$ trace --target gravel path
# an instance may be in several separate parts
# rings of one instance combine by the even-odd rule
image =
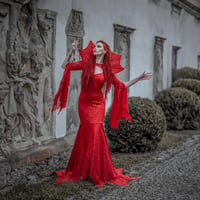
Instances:
[[[171,149],[162,153],[157,157],[153,158],[154,162],[148,162],[142,165],[138,165],[138,166],[132,169],[132,174],[141,174],[143,178],[139,181],[134,181],[130,182],[128,188],[118,188],[108,194],[106,194],[99,199],[104,200],[200,200],[200,135],[194,136],[181,146]]]
[[[106,184],[104,188],[95,187],[92,183],[87,181],[74,185],[79,188],[74,194],[72,191],[71,195],[66,196],[66,193],[62,192],[62,184],[58,189],[61,193],[57,194],[55,199],[48,196],[45,200],[97,200],[200,200],[200,134],[197,133],[179,145],[168,149],[164,151],[158,151],[152,152],[152,156],[150,156],[148,160],[137,165],[135,164],[124,173],[134,176],[142,176],[142,179],[138,181],[133,181],[129,182],[129,187],[122,187],[110,184]],[[12,179],[8,178],[7,182],[10,183],[10,187],[23,183],[29,185],[36,184],[42,182],[48,187],[48,185],[51,189],[47,189],[47,194],[53,187],[53,193],[56,190],[53,179],[49,177],[41,179],[41,175],[48,171],[52,171],[52,167],[54,170],[56,166],[62,168],[64,168],[70,152],[66,152],[56,156],[41,163],[37,166],[31,166],[24,169],[13,171],[11,175]],[[34,199],[35,200],[44,199],[45,194],[42,194],[36,198],[35,193],[40,194],[34,190],[35,186],[34,185],[23,193],[25,194],[29,191],[30,200]],[[7,198],[2,198],[0,193],[0,199],[6,200]],[[10,200],[16,199],[16,196],[12,198],[8,198]],[[32,193],[34,193],[34,197],[31,197]],[[28,199],[22,195],[23,199]],[[14,192],[11,196],[16,195]],[[19,190],[18,195],[21,195]],[[20,176],[22,179],[18,180]],[[42,184],[41,187],[45,187]],[[70,186],[65,188],[71,188]]]

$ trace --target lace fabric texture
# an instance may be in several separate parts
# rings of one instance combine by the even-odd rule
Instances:
[[[66,169],[60,171],[56,171],[58,177],[55,183],[59,183],[67,180],[70,181],[78,181],[82,179],[91,179],[96,186],[103,187],[105,182],[113,183],[118,185],[127,186],[127,181],[133,180],[137,180],[139,177],[131,177],[122,174],[122,168],[118,169],[115,169],[112,162],[109,150],[102,123],[97,124],[86,124],[80,125],[69,162]]]
[[[122,174],[122,168],[116,169],[113,165],[105,134],[103,126],[103,122],[105,113],[105,100],[102,92],[102,88],[104,84],[104,76],[104,73],[94,74],[92,85],[92,89],[87,91],[82,84],[78,107],[80,120],[80,125],[69,161],[65,170],[56,171],[58,177],[55,183],[59,183],[65,181],[78,181],[82,179],[91,179],[96,186],[103,187],[105,182],[113,183],[118,185],[127,186],[127,181],[140,179],[137,177],[131,177]],[[115,89],[110,118],[110,124],[115,130],[118,126],[118,123],[121,117],[122,117],[131,121],[131,118],[129,114],[127,96],[127,90],[124,84],[117,79],[113,73],[113,84]],[[60,110],[66,106],[68,87],[70,81],[65,79],[70,79],[70,70],[79,70],[83,69],[83,62],[77,62],[75,63],[69,63],[66,67],[58,92],[55,97],[53,110],[60,108]],[[60,104],[60,98],[65,101]]]

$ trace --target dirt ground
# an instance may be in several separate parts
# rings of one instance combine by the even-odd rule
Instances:
[[[35,170],[33,174],[29,174],[29,181],[22,181],[18,180],[14,186],[6,188],[0,192],[1,193],[0,200],[28,200],[60,200],[81,199],[85,200],[94,199],[116,199],[157,200],[161,199],[182,200],[200,200],[200,135],[199,131],[173,131],[169,132],[166,132],[158,146],[157,150],[153,151],[153,152],[133,154],[117,153],[111,153],[113,162],[116,168],[120,166],[124,168],[123,172],[133,176],[141,176],[142,180],[129,182],[129,187],[122,187],[106,183],[103,189],[94,186],[92,182],[83,180],[83,181],[74,183],[66,182],[58,185],[54,183],[56,178],[55,175],[47,177],[44,176],[44,172],[40,168],[35,166]],[[59,161],[61,168],[67,164],[65,159],[61,159],[67,153],[57,156],[56,161],[53,157],[49,162],[48,171],[55,171],[55,163]]]

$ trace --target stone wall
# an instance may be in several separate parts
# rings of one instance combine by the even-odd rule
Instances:
[[[3,176],[10,171],[12,167],[18,167],[30,164],[36,161],[42,160],[47,157],[53,154],[56,150],[52,151],[48,150],[47,143],[55,140],[55,117],[51,112],[51,107],[53,98],[55,91],[55,84],[54,80],[55,72],[55,54],[56,12],[44,9],[39,9],[36,4],[36,0],[22,1],[13,1],[0,0],[0,72],[0,161],[0,181],[3,181]]]

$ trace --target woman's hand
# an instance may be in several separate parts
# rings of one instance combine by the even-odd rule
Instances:
[[[73,44],[72,42],[72,47],[68,55],[68,57],[67,61],[69,62],[73,53],[76,51],[78,44],[78,40],[76,39],[75,38]]]
[[[72,42],[72,47],[69,53],[63,62],[64,63],[60,66],[64,69],[65,69],[66,64],[70,61],[72,54],[76,51],[79,41],[76,39],[75,38],[73,44]]]
[[[151,79],[152,75],[152,73],[151,72],[147,72],[145,71],[138,77],[139,81],[143,80],[147,80]]]
[[[77,48],[79,41],[76,39],[74,39],[74,42],[72,44],[72,51],[74,52]]]

